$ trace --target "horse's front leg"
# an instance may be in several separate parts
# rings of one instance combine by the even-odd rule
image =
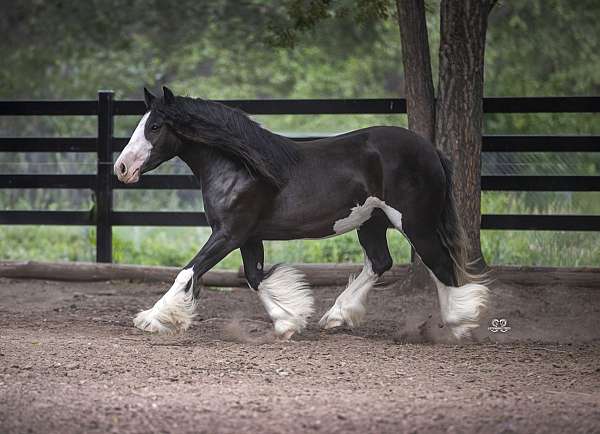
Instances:
[[[162,333],[172,333],[186,330],[190,325],[195,314],[196,302],[194,294],[194,283],[201,276],[223,259],[229,253],[239,247],[241,243],[238,238],[225,231],[214,231],[206,243],[188,265],[179,273],[170,289],[156,302],[152,308],[141,312],[134,319],[134,325],[143,331]]]
[[[277,336],[285,340],[289,339],[294,333],[299,332],[305,328],[308,320],[313,311],[313,297],[309,286],[301,272],[289,266],[277,265],[271,268],[268,272],[264,273],[264,251],[262,241],[258,240],[252,240],[244,243],[240,249],[242,254],[245,274],[249,284],[257,293],[274,325],[274,329]]]

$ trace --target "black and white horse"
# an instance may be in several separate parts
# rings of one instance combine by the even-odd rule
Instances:
[[[178,275],[173,285],[151,309],[139,313],[134,320],[135,326],[148,332],[170,332],[188,329],[193,318],[198,296],[194,283],[233,250],[240,248],[248,283],[257,293],[273,322],[276,334],[285,339],[302,330],[313,311],[313,300],[309,286],[299,271],[283,264],[264,271],[263,240],[317,239],[342,234],[356,229],[364,254],[364,267],[320,320],[321,327],[358,326],[364,317],[366,297],[380,276],[393,265],[385,235],[389,226],[405,235],[428,268],[437,286],[442,319],[457,338],[467,336],[477,325],[488,299],[488,289],[481,284],[468,282],[470,276],[465,270],[465,244],[452,193],[450,164],[428,141],[405,129],[397,127],[372,127],[325,139],[299,143],[264,129],[242,112],[212,101],[176,96],[165,87],[163,97],[156,97],[144,88],[147,111],[114,166],[119,181],[135,184],[142,174],[177,156],[189,166],[200,182],[206,215],[212,233],[205,245]]]

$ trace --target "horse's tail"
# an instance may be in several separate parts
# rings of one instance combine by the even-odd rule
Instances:
[[[457,285],[462,285],[473,282],[479,283],[483,283],[487,281],[485,275],[468,272],[469,266],[467,252],[467,237],[459,217],[456,206],[456,201],[453,190],[453,184],[452,177],[453,173],[451,161],[439,150],[437,150],[438,155],[444,171],[446,183],[446,193],[445,202],[442,210],[441,219],[437,231],[439,237],[446,248],[454,264],[454,274]]]

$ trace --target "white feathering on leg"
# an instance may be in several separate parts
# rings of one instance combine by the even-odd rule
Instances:
[[[436,284],[440,305],[442,319],[445,324],[449,326],[454,336],[458,339],[470,336],[472,329],[478,327],[481,318],[488,306],[489,293],[489,289],[483,285],[472,283],[457,287],[448,286],[444,284],[431,272],[430,272]]]
[[[313,311],[313,299],[311,289],[304,276],[300,271],[288,266],[277,266],[258,286],[258,295],[274,324],[274,328],[277,335],[288,340],[295,332],[299,332],[306,327],[307,321]]]
[[[338,297],[335,303],[323,316],[319,322],[320,327],[327,329],[337,327],[346,324],[351,327],[356,327],[361,324],[366,314],[366,303],[367,295],[374,286],[379,277],[373,272],[371,263],[365,253],[365,262],[362,272],[355,278],[350,278],[347,287]]]
[[[145,331],[156,333],[173,333],[179,331],[183,331],[189,328],[195,315],[196,305],[196,301],[193,295],[193,289],[191,286],[186,292],[186,288],[193,276],[193,269],[189,268],[181,271],[176,278],[171,288],[155,304],[151,309],[139,313],[134,319],[134,325],[138,328]]]

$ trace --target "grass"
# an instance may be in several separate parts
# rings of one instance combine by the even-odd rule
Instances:
[[[482,247],[487,263],[539,266],[598,266],[600,262],[600,232],[508,231],[488,230],[482,232]],[[113,254],[115,262],[150,265],[184,266],[194,256],[210,235],[209,228],[172,228],[118,227],[113,229]],[[36,226],[0,226],[0,259],[23,260],[40,260],[93,261],[95,257],[95,229],[87,227]],[[596,193],[486,192],[482,198],[483,213],[546,214],[599,214],[600,193]],[[362,262],[362,252],[355,232],[338,237],[321,240],[301,240],[265,243],[265,255],[267,263],[321,263]],[[131,195],[116,195],[115,206],[119,209],[202,210],[202,203],[196,191],[181,191],[158,195],[144,190]],[[403,237],[395,231],[388,231],[390,251],[396,263],[408,263],[410,249]],[[237,269],[241,263],[240,251],[234,251],[219,264],[218,268]],[[90,204],[84,199],[77,209],[85,209]],[[14,206],[10,209],[27,209],[31,206]],[[39,204],[41,209],[52,209],[49,205]],[[68,208],[61,205],[58,209]]]
[[[506,264],[530,266],[598,266],[600,262],[600,234],[579,232],[495,231],[482,231],[482,245],[485,258],[491,264]],[[6,260],[95,261],[95,232],[94,228],[80,227],[0,226],[0,258]],[[114,228],[113,233],[114,262],[150,265],[184,266],[197,252],[209,235],[209,228],[148,228],[134,227],[130,228]],[[301,240],[265,243],[265,256],[268,263],[284,262],[289,263],[299,262],[318,263],[362,262],[362,253],[355,232],[338,237],[321,240]],[[409,258],[409,246],[399,233],[389,231],[388,236],[391,253],[396,263],[407,263]],[[234,251],[217,266],[223,269],[237,269],[241,263],[240,251]]]

